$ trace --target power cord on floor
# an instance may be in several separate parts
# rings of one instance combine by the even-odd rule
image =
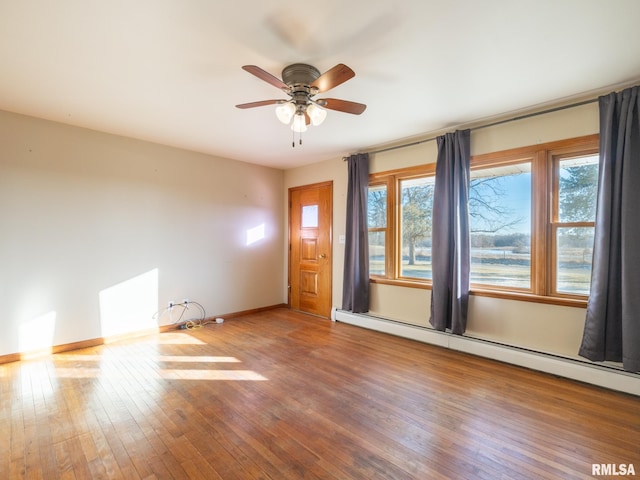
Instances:
[[[204,307],[199,303],[194,301],[186,300],[182,302],[169,305],[170,306],[158,311],[153,317],[155,319],[163,315],[168,311],[172,311],[175,307],[182,307],[182,311],[179,317],[172,324],[179,324],[179,329],[194,329],[203,327],[211,323],[215,323],[215,320],[206,320],[206,313]],[[187,320],[182,322],[184,315],[191,305],[195,305],[200,311],[200,318]]]
[[[186,301],[179,304],[173,305],[183,307],[183,310],[178,320],[173,323],[180,324],[179,329],[192,329],[201,328],[210,323],[214,323],[210,320],[206,320],[206,315],[204,307],[200,303],[192,301]],[[201,313],[201,318],[188,320],[181,324],[182,319],[184,315],[191,305],[195,305],[199,309]]]

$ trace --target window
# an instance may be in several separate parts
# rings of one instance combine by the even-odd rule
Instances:
[[[584,305],[589,291],[598,169],[598,135],[590,136],[475,156],[471,160],[469,200],[471,260],[470,273],[472,294],[499,296],[551,303]],[[401,284],[421,288],[430,288],[432,251],[431,246],[431,226],[435,176],[435,163],[418,167],[374,174],[370,176],[369,207],[370,269],[372,282]]]
[[[410,286],[425,287],[431,278],[431,225],[435,164],[370,175],[368,209],[369,253],[371,278],[378,282],[404,283]]]
[[[434,176],[403,179],[399,179],[400,209],[400,241],[401,249],[400,254],[401,260],[400,277],[420,279],[431,279],[431,241],[433,196],[435,181]]]
[[[590,286],[592,251],[594,239],[595,213],[597,190],[598,166],[598,155],[554,158],[554,170],[555,190],[557,194],[554,198],[552,225],[554,276],[554,294],[577,294],[588,295]]]
[[[502,166],[472,169],[470,176],[469,203],[470,247],[470,279],[471,283],[529,290],[531,285],[531,160]]]
[[[301,228],[318,228],[318,205],[302,205],[301,224]]]
[[[369,247],[369,265],[370,275],[384,276],[386,273],[386,264],[387,224],[387,187],[384,183],[377,185],[370,185],[368,192],[368,225]]]

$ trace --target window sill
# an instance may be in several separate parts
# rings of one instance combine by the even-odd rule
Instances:
[[[588,299],[584,298],[536,295],[531,293],[512,291],[487,289],[483,288],[473,287],[470,290],[470,294],[475,296],[484,297],[500,298],[504,299],[529,302],[580,308],[586,308]],[[432,290],[432,285],[423,281],[416,281],[405,279],[391,279],[379,277],[370,277],[370,283],[428,290]]]
[[[529,302],[581,308],[586,308],[588,299],[584,298],[581,298],[554,296],[547,296],[515,291],[496,290],[477,288],[472,287],[470,291],[471,295],[487,297],[507,299],[512,300]]]
[[[416,280],[402,279],[392,279],[380,277],[370,277],[370,283],[399,286],[404,287],[431,290],[431,282],[427,283],[423,281]]]

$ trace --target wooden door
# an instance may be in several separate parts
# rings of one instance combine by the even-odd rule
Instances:
[[[289,189],[289,305],[293,309],[329,318],[332,304],[332,187],[332,182]]]

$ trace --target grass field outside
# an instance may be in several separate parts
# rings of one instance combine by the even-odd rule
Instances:
[[[513,288],[531,289],[531,279],[530,253],[519,248],[513,247],[498,248],[471,248],[471,263],[470,282],[474,284]],[[591,272],[591,258],[585,256],[584,249],[580,248],[572,249],[564,248],[562,256],[558,259],[557,278],[557,292],[588,295],[589,291]],[[432,279],[431,264],[431,252],[429,248],[424,248],[419,251],[414,265],[409,265],[408,255],[403,256],[401,268],[401,277],[428,280]],[[374,275],[384,275],[385,262],[383,252],[370,246],[370,273]]]

